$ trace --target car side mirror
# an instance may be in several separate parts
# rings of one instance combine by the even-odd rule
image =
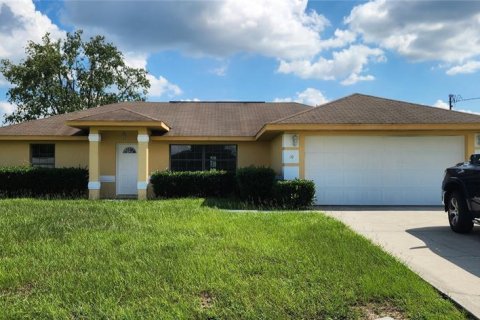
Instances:
[[[470,163],[473,164],[480,164],[480,154],[472,154],[470,157]]]

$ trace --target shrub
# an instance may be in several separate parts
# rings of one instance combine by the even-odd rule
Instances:
[[[277,181],[274,187],[273,196],[274,201],[278,207],[279,206],[283,208],[294,209],[304,209],[309,207],[313,204],[315,193],[315,186],[313,181],[300,179],[294,179],[296,180],[284,181]]]
[[[24,167],[0,167],[0,197],[46,197],[65,198],[82,197],[86,196],[88,188],[88,170],[83,168],[46,168]]]
[[[239,197],[243,200],[248,200],[257,203],[263,202],[271,197],[275,180],[275,172],[273,169],[266,167],[252,167],[239,168],[236,172],[236,179]]]
[[[234,183],[234,174],[229,172],[212,170],[210,171],[196,171],[192,172],[186,171],[181,172],[169,171],[158,171],[152,174],[150,181],[153,187],[154,192],[157,197],[198,197],[221,196],[226,196],[233,193]]]
[[[276,181],[274,170],[264,167],[247,167],[238,169],[235,174],[224,171],[159,171],[152,174],[150,181],[156,196],[165,198],[180,197],[226,197],[233,196],[229,201],[237,202],[240,197],[242,206],[262,208],[302,209],[310,207],[313,203],[315,191],[314,183],[308,180]]]

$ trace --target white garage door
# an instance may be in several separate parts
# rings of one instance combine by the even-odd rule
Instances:
[[[437,205],[441,204],[441,185],[444,169],[464,160],[464,136],[454,136],[431,137],[423,136],[409,137],[369,136],[308,136],[305,140],[305,177],[316,182],[316,203],[324,205]]]

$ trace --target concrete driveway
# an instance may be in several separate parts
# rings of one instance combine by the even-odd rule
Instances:
[[[389,207],[385,208],[371,207],[321,207],[320,210],[325,212],[329,215],[340,220],[359,233],[370,239],[401,260],[425,280],[450,297],[476,317],[480,319],[480,226],[476,226],[471,234],[465,235],[456,234],[450,230],[446,215],[440,207]]]

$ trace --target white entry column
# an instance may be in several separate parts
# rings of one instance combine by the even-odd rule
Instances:
[[[138,178],[137,182],[138,198],[140,200],[147,200],[147,189],[149,181],[148,182],[149,172],[148,154],[149,144],[149,135],[147,129],[143,130],[139,130],[137,138],[138,144]]]
[[[96,200],[100,198],[100,191],[101,187],[100,178],[99,155],[99,145],[101,140],[101,136],[98,131],[99,130],[91,129],[88,137],[89,143],[89,180],[88,184],[89,194],[89,199]]]

